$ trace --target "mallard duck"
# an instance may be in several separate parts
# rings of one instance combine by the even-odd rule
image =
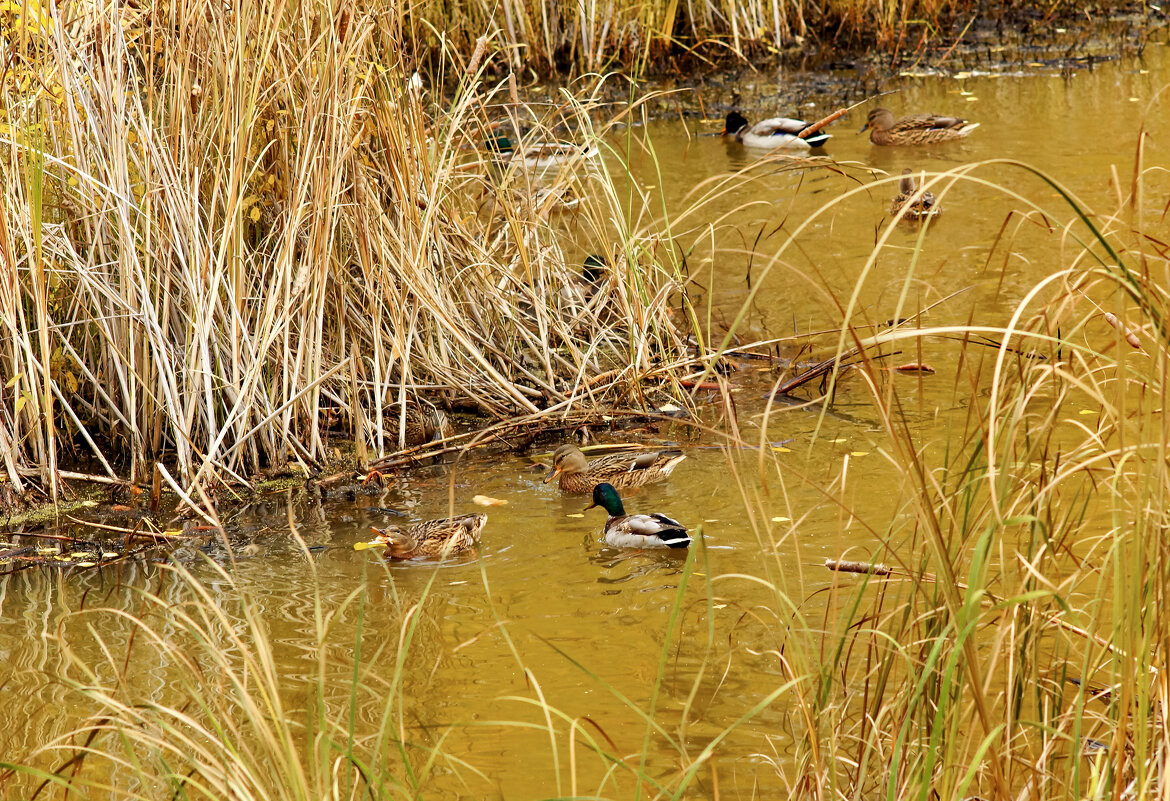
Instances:
[[[377,536],[373,544],[386,546],[385,558],[402,560],[424,558],[443,558],[467,552],[479,543],[482,530],[487,520],[487,514],[469,514],[456,517],[422,522],[405,529],[393,526],[383,529],[372,527]]]
[[[413,447],[450,437],[454,432],[448,417],[444,411],[428,404],[407,403],[405,409],[405,433],[403,447]],[[402,410],[401,404],[394,403],[384,409],[383,426],[387,436],[391,437],[396,441],[398,436]]]
[[[581,450],[574,446],[566,444],[561,446],[554,452],[553,467],[543,480],[545,484],[559,476],[559,487],[563,492],[577,494],[589,494],[597,484],[607,482],[620,488],[632,488],[666,479],[678,463],[687,457],[679,450],[670,450],[613,454],[588,462]]]
[[[802,120],[786,118],[770,118],[749,126],[747,119],[737,112],[733,111],[727,114],[723,136],[733,135],[737,141],[747,146],[766,149],[785,148],[806,150],[824,145],[831,135],[818,131],[803,138],[799,134],[813,124]]]
[[[612,484],[600,483],[593,488],[593,502],[587,509],[602,506],[609,515],[603,531],[605,542],[611,546],[621,548],[686,548],[692,543],[686,528],[676,521],[660,513],[627,515],[618,492]]]
[[[606,274],[610,267],[602,256],[591,254],[586,257],[579,275],[569,274],[560,289],[561,299],[576,306],[581,306],[589,303],[607,283]]]
[[[577,159],[591,159],[601,154],[598,147],[591,145],[581,145],[560,142],[522,143],[522,150],[518,150],[509,137],[501,134],[487,140],[487,147],[501,163],[509,163],[520,158],[527,167],[542,168],[561,165]]]
[[[950,141],[965,137],[978,127],[980,123],[969,123],[966,119],[929,115],[915,115],[895,120],[893,113],[886,108],[875,108],[868,113],[867,122],[860,131],[870,130],[870,140],[875,145],[914,145],[929,144]]]
[[[911,169],[907,168],[903,170],[899,185],[899,194],[893,199],[889,214],[896,217],[901,215],[903,219],[914,221],[924,219],[938,215],[942,210],[933,193],[925,190],[918,197],[914,197],[918,190]]]

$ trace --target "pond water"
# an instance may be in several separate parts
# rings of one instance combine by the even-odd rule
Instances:
[[[897,475],[884,455],[889,447],[869,390],[859,381],[843,380],[830,411],[779,407],[760,432],[764,398],[777,373],[748,363],[735,378],[740,425],[746,440],[784,446],[761,461],[755,451],[726,452],[682,425],[660,425],[644,438],[682,446],[689,455],[669,481],[627,496],[630,511],[663,511],[702,532],[702,542],[688,555],[614,552],[598,542],[604,514],[544,483],[531,458],[466,456],[455,471],[440,465],[402,476],[381,495],[321,501],[292,490],[239,513],[230,522],[240,538],[261,547],[230,570],[261,607],[283,681],[293,696],[318,669],[312,604],[334,610],[364,581],[366,602],[360,649],[391,672],[406,612],[421,601],[422,611],[402,686],[405,727],[419,743],[462,761],[438,759],[430,797],[520,799],[564,795],[634,798],[630,773],[571,746],[563,718],[550,739],[539,699],[575,720],[636,769],[645,750],[647,773],[672,787],[701,751],[747,714],[679,798],[774,798],[790,789],[785,771],[800,731],[782,697],[759,712],[752,709],[789,680],[782,655],[790,621],[832,629],[832,575],[821,566],[825,558],[883,559],[916,541]],[[911,280],[906,277],[920,228],[904,225],[893,231],[854,299],[851,294],[885,228],[893,186],[865,189],[878,169],[895,176],[905,167],[935,172],[999,158],[1022,161],[1052,176],[1098,213],[1113,212],[1131,180],[1139,130],[1146,129],[1145,165],[1170,164],[1170,120],[1158,98],[1170,81],[1168,48],[1154,45],[1143,56],[1066,74],[1039,69],[1020,74],[898,79],[883,103],[899,113],[932,112],[966,116],[982,125],[965,142],[927,148],[879,148],[857,133],[868,105],[834,125],[826,154],[847,167],[794,171],[780,160],[759,168],[687,224],[693,232],[722,219],[691,254],[692,274],[709,289],[702,306],[718,324],[752,301],[740,334],[747,340],[840,329],[846,307],[856,325],[907,315],[932,304],[928,324],[1004,323],[1036,280],[1058,266],[1047,261],[1061,235],[1010,215],[1024,206],[1005,189],[1037,201],[1058,227],[1071,216],[1054,191],[1018,166],[990,163],[944,192],[945,211],[924,237]],[[178,593],[149,565],[69,575],[26,570],[0,584],[0,685],[7,689],[8,719],[24,723],[0,733],[0,753],[11,757],[69,730],[89,710],[43,677],[59,668],[52,643],[64,616],[83,607],[137,608],[136,588]],[[722,125],[657,119],[646,127],[662,170],[634,151],[630,168],[673,211],[692,205],[697,184],[751,166],[758,154],[706,134]],[[378,508],[398,508],[414,520],[480,510],[470,502],[477,493],[509,502],[490,509],[480,558],[443,565],[383,565],[376,551],[354,551],[371,526],[393,521]],[[966,407],[971,385],[958,374],[954,344],[939,340],[901,359],[931,363],[932,376],[893,376],[912,429],[936,455]],[[360,637],[355,606],[332,626],[328,640],[340,700],[348,696],[346,658]],[[179,666],[145,658],[134,675],[142,696],[167,701]],[[107,616],[90,618],[118,654],[129,636],[125,624]],[[188,552],[179,557],[218,592],[237,593]],[[1142,213],[1163,231],[1167,178]],[[361,704],[358,718],[375,727],[385,700],[372,696]],[[780,242],[815,213],[805,232],[769,270]],[[307,556],[287,531],[290,518],[312,550]],[[639,710],[651,709],[663,733],[651,732]],[[96,645],[80,636],[75,647],[97,660]],[[811,120],[830,110],[811,106],[799,112]],[[823,209],[849,188],[861,191]],[[1003,231],[1012,247],[992,247]]]

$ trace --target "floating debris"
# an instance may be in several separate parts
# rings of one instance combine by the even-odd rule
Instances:
[[[936,372],[934,368],[924,363],[913,362],[895,367],[895,371],[903,373],[933,374]]]
[[[1103,314],[1105,319],[1112,327],[1122,333],[1127,343],[1132,347],[1138,350],[1143,350],[1141,344],[1140,340],[1134,330],[1127,327],[1112,313],[1107,312]]]

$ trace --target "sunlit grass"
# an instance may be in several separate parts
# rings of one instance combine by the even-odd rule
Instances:
[[[5,258],[0,420],[7,487],[58,492],[58,462],[91,457],[100,480],[149,483],[157,470],[171,488],[197,500],[199,489],[246,484],[260,469],[289,464],[307,473],[329,459],[322,420],[343,425],[363,463],[402,445],[406,403],[435,403],[497,419],[551,417],[588,405],[644,406],[639,379],[653,372],[666,379],[688,355],[674,312],[685,306],[676,254],[654,225],[657,217],[630,208],[615,176],[594,157],[539,171],[516,159],[504,166],[485,144],[503,131],[523,150],[567,137],[596,148],[636,107],[605,116],[595,99],[599,78],[552,106],[523,103],[514,80],[491,85],[484,69],[502,57],[481,41],[467,63],[460,55],[428,77],[409,71],[400,43],[376,23],[385,10],[338,6],[332,20],[315,6],[290,7],[259,1],[229,9],[176,5],[177,26],[153,9],[145,18],[120,8],[91,7],[27,30],[28,44],[4,88]],[[580,273],[589,252],[607,257],[603,281],[588,286]],[[442,99],[447,66],[460,75],[450,101]]]
[[[44,797],[374,799],[440,795],[455,781],[479,789],[491,779],[449,742],[471,728],[534,734],[555,797],[680,798],[718,775],[718,759],[739,729],[760,726],[776,751],[756,756],[794,796],[818,798],[1141,798],[1161,793],[1166,746],[1167,544],[1166,312],[1170,262],[1145,206],[1165,175],[1143,165],[1141,152],[1117,210],[1092,210],[1054,179],[1009,162],[967,165],[926,178],[943,203],[960,183],[1002,193],[1013,209],[991,251],[1009,255],[1024,235],[1044,236],[1049,272],[999,319],[940,318],[950,293],[927,320],[913,290],[931,224],[920,229],[890,326],[869,318],[859,300],[899,222],[889,221],[849,292],[821,291],[841,325],[812,345],[851,366],[801,390],[831,411],[833,386],[849,380],[868,390],[897,513],[883,520],[848,504],[848,462],[822,494],[872,535],[872,559],[891,566],[888,574],[832,574],[816,620],[776,552],[801,536],[786,490],[803,478],[769,446],[765,419],[755,454],[729,456],[759,559],[754,575],[713,575],[700,546],[681,570],[653,680],[642,697],[624,695],[585,654],[554,646],[591,689],[614,697],[645,732],[632,754],[608,739],[609,722],[570,714],[548,695],[499,614],[493,620],[527,682],[512,719],[453,722],[423,737],[411,721],[408,676],[438,627],[422,597],[377,610],[394,634],[380,651],[363,650],[368,583],[330,610],[313,597],[311,675],[288,682],[254,593],[231,569],[207,565],[219,592],[176,566],[126,607],[76,609],[44,632],[43,685],[62,688],[81,723],[6,760],[5,787]],[[340,409],[362,454],[378,455],[397,448],[399,431],[384,411],[416,394],[501,419],[640,402],[646,376],[668,377],[693,358],[713,373],[707,345],[731,347],[748,308],[721,329],[685,302],[683,256],[709,223],[704,209],[744,176],[713,180],[682,210],[657,210],[616,157],[545,174],[494,162],[483,145],[503,127],[524,146],[554,137],[598,144],[615,156],[646,145],[629,127],[639,107],[603,113],[586,83],[546,107],[524,103],[513,80],[493,85],[487,68],[516,54],[472,44],[418,84],[399,54],[404,32],[377,25],[389,12],[342,5],[334,13],[255,2],[226,8],[177,6],[173,14],[89,8],[27,28],[3,99],[7,117],[3,232],[0,451],[7,486],[56,492],[59,458],[85,452],[111,481],[124,472],[143,482],[159,463],[180,490],[246,483],[254,470],[287,460],[313,467],[326,457],[321,408]],[[948,348],[956,413],[943,443],[925,441],[883,357],[927,343]],[[765,666],[768,685],[698,748],[687,739],[711,676]],[[755,288],[803,267],[801,245],[813,223],[874,185],[852,187],[760,251]],[[700,665],[665,724],[663,688],[682,652]],[[610,284],[596,295],[580,287],[581,259],[596,249],[610,258]],[[672,7],[641,9],[658,36],[674,36]],[[144,652],[166,683],[149,694],[136,683]],[[624,47],[583,37],[591,65]],[[126,646],[102,637],[110,620],[135,632]],[[569,224],[557,215],[562,191],[582,200]],[[336,642],[334,623],[356,619],[357,639]],[[460,75],[448,102],[437,95],[444,69]],[[751,628],[754,650],[736,647],[726,632]],[[764,9],[747,4],[721,16],[726,25]],[[550,62],[565,44],[548,32],[543,46]],[[1002,173],[1045,188],[1042,202]],[[741,606],[744,583],[767,601]],[[536,16],[514,17],[511,25],[536,29]],[[887,3],[864,13],[902,13]]]

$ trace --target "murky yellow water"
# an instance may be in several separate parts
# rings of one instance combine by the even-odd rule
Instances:
[[[776,413],[763,440],[787,444],[781,477],[767,471],[766,489],[748,453],[730,461],[711,439],[693,441],[685,428],[661,428],[657,438],[689,449],[673,480],[628,497],[631,511],[664,511],[703,533],[685,592],[686,556],[614,553],[598,544],[604,514],[543,484],[527,459],[467,460],[453,478],[454,512],[474,511],[470,498],[480,493],[509,501],[490,510],[480,559],[443,566],[383,566],[376,551],[355,552],[351,545],[390,519],[372,507],[395,507],[418,519],[447,515],[451,475],[440,467],[403,478],[381,497],[319,501],[283,494],[231,521],[264,551],[239,562],[234,574],[263,607],[286,686],[293,698],[314,673],[313,598],[319,591],[324,609],[335,608],[364,581],[368,599],[361,649],[389,673],[407,610],[426,596],[404,683],[407,736],[462,761],[438,760],[431,797],[520,799],[564,795],[633,798],[631,773],[571,745],[563,718],[549,738],[541,698],[637,769],[646,741],[648,772],[670,787],[706,746],[787,680],[780,657],[792,618],[831,628],[825,557],[885,558],[915,535],[902,529],[898,481],[882,453],[888,447],[865,386],[846,380],[829,415],[785,408]],[[747,339],[839,328],[852,290],[885,226],[892,187],[862,191],[821,213],[769,274],[764,270],[780,242],[832,198],[874,180],[866,169],[938,171],[985,160],[1017,159],[1051,175],[1099,213],[1119,206],[1112,167],[1126,191],[1142,127],[1147,130],[1146,165],[1170,163],[1170,117],[1158,111],[1157,95],[1170,80],[1168,48],[1153,46],[1142,60],[1108,64],[1068,77],[1058,74],[902,79],[884,103],[899,112],[928,111],[968,116],[982,125],[966,142],[931,148],[877,148],[858,134],[865,106],[834,126],[826,155],[851,166],[842,171],[765,169],[688,224],[694,231],[729,213],[691,255],[692,272],[710,291],[712,320],[729,320],[759,285],[742,332]],[[853,303],[855,323],[900,317],[967,289],[931,311],[930,324],[964,323],[971,318],[1002,324],[1036,279],[1055,266],[1028,254],[1049,252],[1056,235],[1011,213],[1023,205],[1003,191],[1007,187],[1040,203],[1058,224],[1070,216],[1053,192],[1020,168],[994,163],[973,172],[999,188],[959,181],[941,199],[946,211],[928,233],[910,282],[906,272],[919,229],[906,225],[894,231]],[[0,753],[9,758],[70,729],[88,710],[43,678],[60,670],[52,643],[63,617],[84,607],[137,608],[137,589],[183,600],[175,585],[148,566],[71,575],[26,571],[0,584],[0,674],[10,721],[22,721],[0,733]],[[780,699],[728,733],[682,798],[775,798],[788,787],[780,769],[794,754],[793,714]],[[633,171],[675,211],[693,202],[696,184],[747,166],[757,155],[676,121],[656,121],[648,129],[664,171],[656,178],[643,156],[633,156]],[[894,377],[913,428],[941,447],[953,414],[963,415],[967,385],[956,377],[955,348],[942,341],[904,359],[928,361],[939,370],[930,378]],[[135,682],[146,697],[173,701],[176,670],[141,643],[135,645]],[[763,396],[774,375],[748,366],[737,401],[745,437],[758,440]],[[357,640],[357,615],[351,608],[329,632],[339,698],[346,698],[347,658]],[[87,618],[124,655],[129,628],[114,617]],[[358,712],[359,726],[376,727],[385,699],[365,697]],[[1162,191],[1141,211],[1150,225],[1160,225],[1168,180],[1153,181]],[[284,526],[290,511],[308,545],[324,547],[305,557]],[[217,593],[235,594],[189,553],[186,559]],[[662,733],[650,733],[641,713],[652,709]],[[1012,248],[991,248],[1000,231],[1013,238]],[[99,660],[97,649],[78,639],[84,657]],[[668,631],[677,601],[680,623]]]

